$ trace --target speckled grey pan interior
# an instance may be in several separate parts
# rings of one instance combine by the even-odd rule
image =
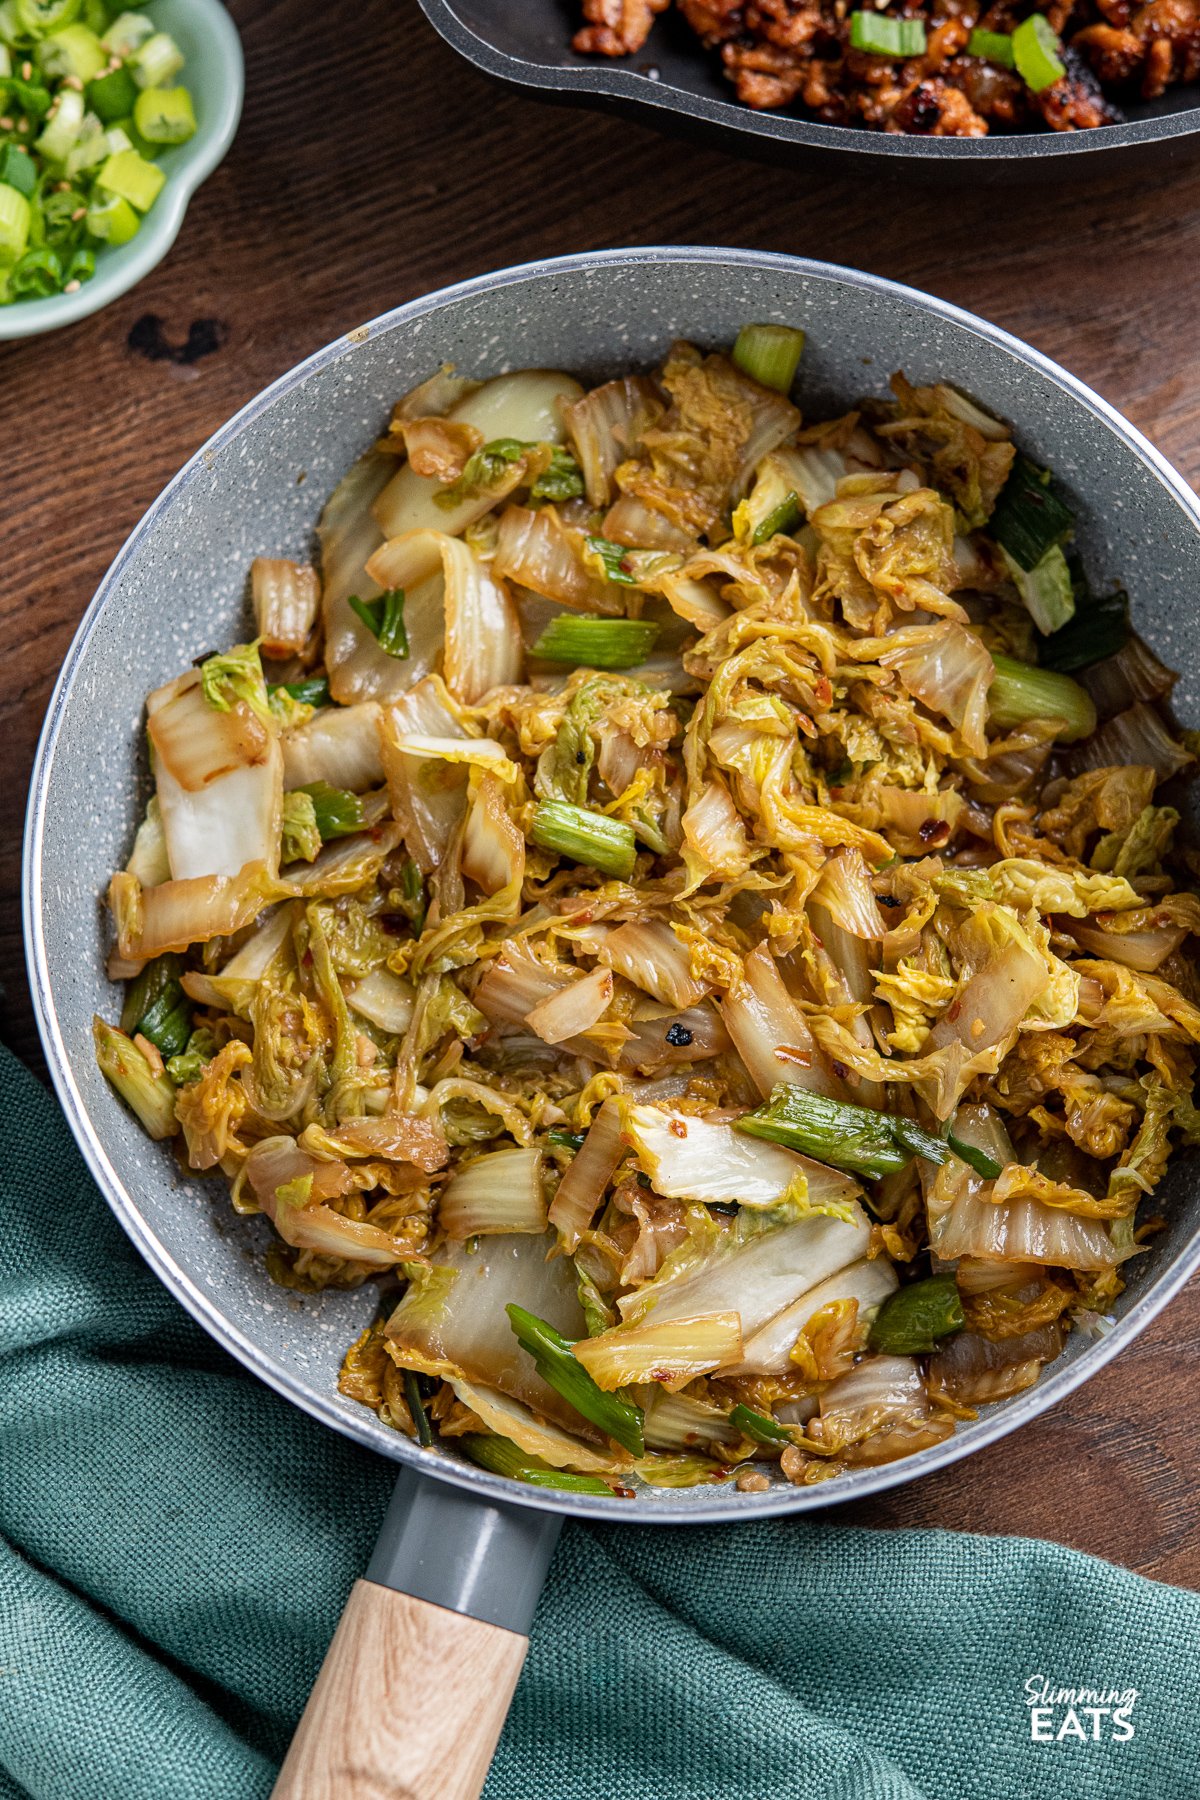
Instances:
[[[820,263],[734,250],[669,248],[574,257],[479,278],[406,306],[342,338],[275,383],[213,438],[155,502],[118,556],[83,620],[52,700],[34,774],[25,848],[25,907],[30,976],[51,1073],[84,1155],[126,1230],[177,1297],[223,1343],[280,1392],[351,1437],[477,1491],[547,1509],[645,1522],[748,1518],[862,1496],[932,1470],[993,1441],[1063,1397],[1130,1341],[1200,1263],[1200,1198],[1194,1164],[1177,1163],[1162,1193],[1171,1226],[1132,1267],[1116,1328],[1101,1342],[1076,1338],[1045,1380],[919,1456],[826,1485],[743,1496],[729,1489],[657,1490],[634,1502],[524,1489],[462,1462],[451,1449],[425,1454],[335,1391],[340,1356],[373,1311],[372,1289],[302,1299],[273,1286],[262,1268],[263,1226],[234,1218],[222,1183],[185,1177],[171,1156],[148,1141],[99,1076],[91,1054],[90,1017],[120,1005],[102,970],[106,946],[100,899],[111,870],[125,860],[144,789],[141,727],[144,695],[202,652],[245,636],[246,571],[254,555],[307,556],[321,503],[349,464],[376,437],[395,397],[447,360],[476,377],[526,365],[554,365],[596,378],[657,360],[674,334],[724,345],[744,320],[786,320],[808,329],[800,396],[810,414],[882,388],[896,366],[918,381],[948,379],[1012,422],[1026,451],[1055,470],[1077,506],[1081,547],[1094,582],[1127,586],[1142,630],[1167,662],[1183,673],[1176,700],[1182,721],[1200,724],[1200,635],[1194,626],[1200,582],[1200,508],[1190,490],[1131,426],[1064,371],[991,326],[904,287]]]

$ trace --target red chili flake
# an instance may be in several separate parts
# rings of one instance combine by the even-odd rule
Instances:
[[[839,1061],[834,1061],[831,1066],[834,1074],[840,1079],[847,1079],[850,1074],[850,1070],[846,1065]]]
[[[812,1055],[809,1051],[791,1047],[779,1046],[775,1053],[778,1058],[794,1063],[802,1067],[812,1067]]]
[[[614,1496],[622,1498],[632,1499],[636,1499],[636,1491],[627,1487],[614,1485],[613,1490]]]
[[[688,1135],[688,1129],[685,1121],[681,1119],[676,1118],[670,1120],[668,1126],[669,1131],[678,1138],[682,1139],[686,1139]]]
[[[962,1009],[961,1000],[955,999],[948,1008],[945,1017],[952,1023],[956,1021],[960,1015]]]
[[[814,686],[814,697],[820,706],[827,707],[832,703],[833,693],[831,683],[827,677],[822,676]]]

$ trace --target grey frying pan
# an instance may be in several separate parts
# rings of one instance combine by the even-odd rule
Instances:
[[[97,1182],[135,1243],[182,1304],[249,1369],[318,1419],[397,1461],[401,1480],[372,1563],[354,1593],[282,1775],[278,1793],[355,1800],[397,1793],[441,1800],[478,1794],[520,1667],[530,1620],[562,1516],[644,1523],[735,1522],[874,1494],[979,1450],[1060,1400],[1123,1348],[1200,1265],[1200,1187],[1184,1163],[1160,1191],[1170,1226],[1136,1265],[1107,1337],[1073,1342],[1044,1380],[920,1455],[813,1488],[651,1490],[628,1501],[525,1488],[461,1460],[449,1445],[425,1452],[336,1391],[340,1357],[374,1310],[371,1290],[300,1297],[272,1286],[262,1266],[263,1221],[235,1219],[222,1189],[190,1178],[127,1115],[94,1067],[90,1017],[112,1011],[99,896],[128,851],[141,785],[143,696],[198,654],[241,633],[246,571],[254,555],[307,556],[321,501],[377,432],[395,398],[446,360],[472,375],[541,364],[596,378],[658,359],[673,334],[720,345],[747,319],[803,323],[809,334],[800,394],[809,413],[882,389],[891,370],[954,383],[1014,423],[1025,450],[1053,468],[1074,498],[1084,559],[1094,577],[1129,588],[1141,630],[1182,678],[1175,699],[1184,721],[1200,719],[1200,640],[1192,622],[1200,580],[1200,507],[1187,485],[1114,410],[1061,369],[992,326],[913,290],[830,265],[749,251],[653,247],[579,256],[484,276],[404,306],[335,342],[267,389],[202,448],[153,505],[120,552],[84,618],[54,691],[35,767],[25,842],[25,924],[30,977],[51,1076]],[[424,1737],[412,1722],[435,1717],[437,1732]]]

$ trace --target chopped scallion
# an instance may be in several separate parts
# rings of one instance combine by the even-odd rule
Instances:
[[[1014,68],[1014,55],[1011,35],[977,28],[972,31],[968,44],[968,53],[1006,69]]]
[[[783,1445],[792,1441],[790,1431],[773,1419],[752,1409],[742,1402],[733,1407],[729,1415],[729,1423],[734,1426],[752,1441],[770,1445]]]
[[[394,658],[403,659],[410,653],[404,618],[405,592],[401,589],[389,589],[371,601],[364,601],[356,595],[349,596],[349,605],[379,643],[381,649]]]
[[[474,1462],[495,1473],[538,1487],[611,1497],[613,1493],[612,1487],[598,1478],[554,1469],[539,1459],[523,1452],[507,1438],[479,1433],[467,1433],[457,1441],[462,1449]]]
[[[740,371],[763,386],[785,394],[791,389],[805,344],[805,333],[801,329],[775,324],[747,324],[740,329],[733,348],[732,361]]]
[[[927,46],[925,26],[920,19],[894,18],[888,14],[871,11],[855,11],[850,14],[850,41],[852,48],[894,58],[907,58],[924,54]]]
[[[1017,455],[992,513],[987,531],[1022,569],[1033,570],[1052,547],[1062,543],[1074,528],[1074,514],[1049,486],[1049,475],[1023,456]]]
[[[798,497],[794,491],[788,493],[780,503],[764,517],[752,535],[751,542],[755,548],[767,542],[777,535],[791,533],[800,521],[802,515]]]
[[[139,93],[133,112],[134,124],[138,133],[150,146],[171,145],[185,142],[196,133],[196,120],[191,95],[186,87],[178,86],[173,88],[150,87]]]
[[[1087,610],[1077,614],[1070,622],[1047,639],[1041,648],[1041,666],[1064,674],[1071,673],[1117,654],[1129,640],[1130,633],[1128,596],[1121,591],[1109,596],[1087,602]]]
[[[961,1154],[956,1147],[904,1117],[832,1099],[782,1082],[774,1088],[766,1105],[734,1121],[737,1130],[770,1141],[830,1165],[874,1180],[904,1168],[915,1155],[941,1166],[952,1153]]]
[[[532,648],[532,654],[550,661],[597,668],[616,669],[632,667],[644,661],[658,638],[659,626],[654,622],[565,613],[550,621]]]
[[[295,791],[306,794],[312,799],[316,826],[323,842],[351,834],[363,828],[364,818],[361,800],[354,793],[334,787],[323,781],[303,785]]]
[[[177,1056],[186,1047],[191,1031],[190,1008],[179,981],[183,966],[182,959],[176,954],[165,954],[148,963],[128,989],[121,1017],[121,1029],[132,1037],[139,1034],[155,1045],[164,1058]]]
[[[624,822],[566,802],[545,799],[537,805],[530,834],[534,844],[625,881],[632,875],[636,856],[636,841],[633,828]]]
[[[433,1443],[433,1434],[421,1398],[416,1375],[413,1371],[406,1368],[403,1372],[403,1383],[406,1401],[421,1447],[430,1448]]]
[[[997,653],[993,655],[995,675],[988,693],[988,708],[991,722],[1003,729],[1015,728],[1032,719],[1055,719],[1063,721],[1057,738],[1062,742],[1070,742],[1087,737],[1096,729],[1097,717],[1094,702],[1084,688],[1069,676],[1058,671],[1022,663]]]
[[[582,472],[575,458],[563,448],[554,446],[549,466],[535,480],[530,489],[531,499],[561,502],[582,496],[585,490]]]
[[[588,1372],[573,1354],[571,1343],[546,1322],[518,1305],[510,1304],[505,1308],[519,1344],[533,1357],[538,1374],[577,1412],[635,1456],[644,1454],[642,1409],[619,1395],[601,1390]]]
[[[585,545],[587,556],[603,578],[618,584],[631,586],[636,585],[635,579],[624,567],[624,560],[630,553],[630,547],[616,543],[596,535],[588,535]]]
[[[934,1351],[942,1340],[962,1329],[965,1321],[961,1300],[953,1274],[939,1274],[904,1286],[885,1300],[871,1324],[868,1340],[871,1349],[880,1353],[894,1355],[918,1355]]]
[[[269,684],[268,689],[269,696],[281,691],[299,704],[318,708],[332,704],[328,678],[317,677],[284,684]]]
[[[1043,13],[1034,11],[1012,32],[1012,49],[1016,69],[1032,92],[1040,92],[1053,85],[1063,77],[1066,70],[1060,54],[1062,42]]]
[[[561,1128],[552,1128],[546,1134],[547,1142],[557,1148],[569,1150],[573,1153],[578,1153],[585,1141],[585,1133],[571,1132]]]

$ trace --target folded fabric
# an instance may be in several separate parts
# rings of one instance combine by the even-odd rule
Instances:
[[[8,1124],[0,1207],[0,1800],[250,1800],[267,1792],[352,1580],[363,1568],[391,1486],[392,1468],[314,1423],[247,1375],[181,1312],[127,1243],[86,1172],[52,1098],[6,1053],[0,1051],[0,1107]],[[1196,1700],[1200,1599],[1050,1544],[933,1532],[879,1532],[787,1520],[724,1529],[566,1528],[537,1620],[526,1671],[486,1789],[488,1800],[1060,1800],[1178,1800],[1200,1792]],[[1095,1704],[1053,1699],[1058,1690],[1102,1690]]]

